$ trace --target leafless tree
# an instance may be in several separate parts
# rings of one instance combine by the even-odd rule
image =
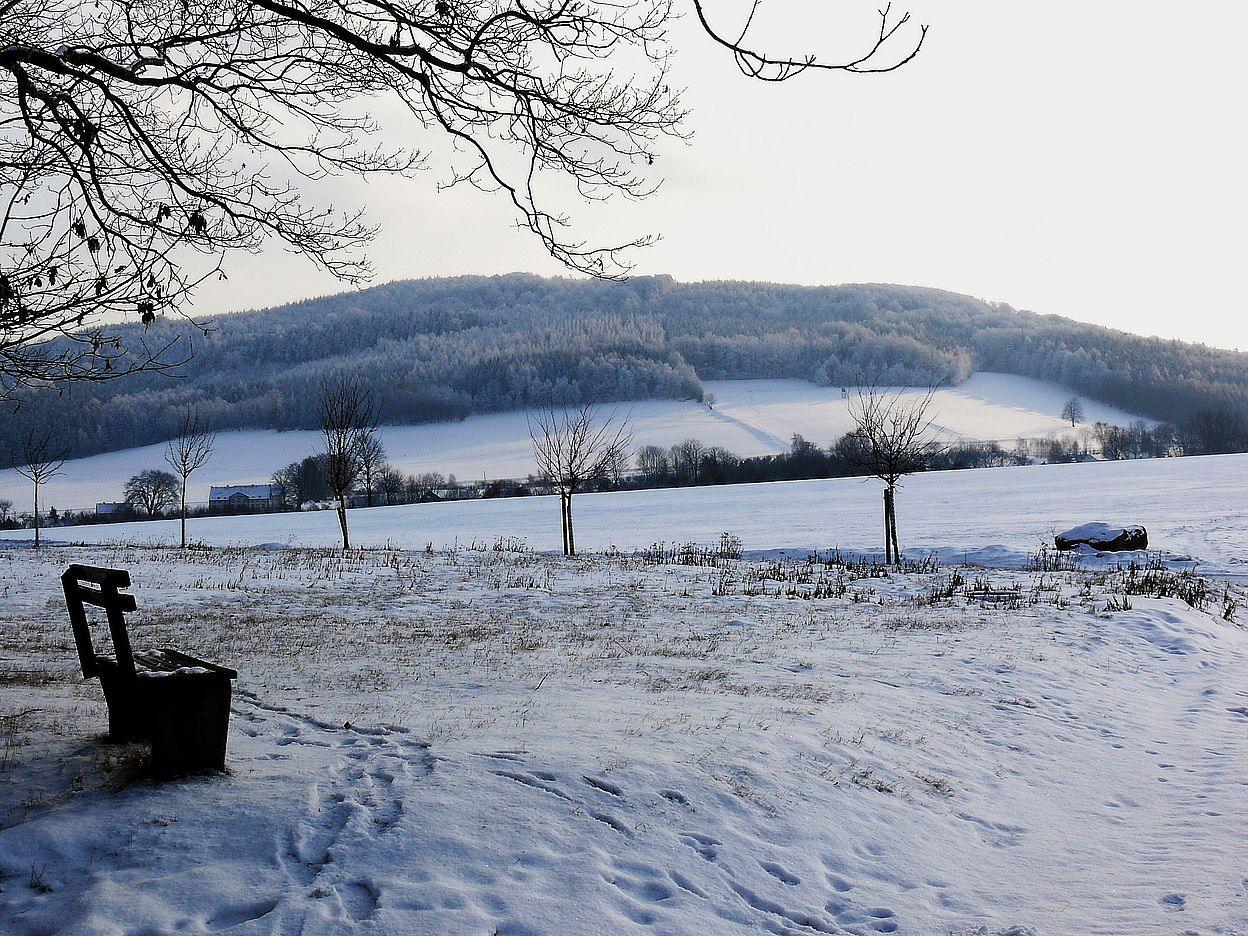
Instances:
[[[353,378],[342,378],[335,381],[327,381],[322,385],[320,408],[320,426],[325,447],[323,462],[327,483],[337,503],[337,511],[342,534],[344,552],[350,548],[346,512],[346,499],[360,475],[362,468],[361,451],[376,430],[376,407],[369,392]]]
[[[379,437],[374,433],[370,433],[361,440],[359,450],[360,476],[365,493],[366,503],[368,507],[374,506],[375,498],[381,474],[387,466],[384,445]]]
[[[15,470],[33,483],[33,521],[35,537],[34,544],[37,550],[40,545],[39,493],[41,486],[51,478],[60,473],[67,456],[67,450],[54,440],[53,431],[49,428],[41,431],[30,427],[22,433],[19,446],[21,462],[15,466]]]
[[[698,481],[703,456],[706,450],[705,444],[698,439],[687,438],[671,448],[671,456],[672,468],[683,478],[696,485]]]
[[[640,474],[652,483],[667,475],[669,471],[668,451],[657,445],[645,445],[638,449],[636,456],[636,464]]]
[[[1070,421],[1072,428],[1076,426],[1076,424],[1084,419],[1084,408],[1080,399],[1076,396],[1072,396],[1064,402],[1061,414],[1061,419]]]
[[[180,423],[178,436],[169,441],[164,458],[180,480],[180,512],[181,546],[186,547],[186,495],[189,476],[207,461],[214,449],[215,436],[200,419],[198,411],[188,407]]]
[[[895,494],[898,482],[906,475],[928,469],[941,450],[928,436],[932,421],[928,414],[936,391],[934,387],[919,395],[885,391],[872,386],[859,387],[856,397],[850,398],[848,411],[856,426],[855,434],[860,443],[854,448],[871,474],[884,482],[884,530],[887,562],[901,562],[901,556],[896,527]]]
[[[0,523],[7,523],[12,515],[13,509],[13,504],[11,500],[7,499],[0,499]]]
[[[186,353],[159,342],[129,346],[101,322],[132,318],[146,323],[179,308],[198,281],[222,273],[226,255],[276,241],[349,283],[370,273],[359,251],[374,232],[357,211],[335,212],[305,200],[307,185],[332,175],[411,174],[428,164],[420,142],[426,136],[452,143],[444,186],[471,185],[499,193],[551,255],[574,270],[614,278],[628,271],[628,250],[651,242],[649,235],[593,246],[577,238],[569,218],[553,207],[567,190],[583,200],[646,196],[658,186],[654,166],[660,138],[683,137],[684,106],[668,75],[673,0],[184,0],[5,0],[0,3],[0,399],[47,380],[100,379],[176,363]],[[863,53],[840,63],[756,51],[749,43],[759,4],[742,24],[691,0],[699,23],[748,76],[776,82],[809,70],[885,72],[913,58],[926,33],[883,8],[878,33],[864,38]],[[359,103],[391,102],[410,126],[398,128],[392,148],[375,145],[380,128]]]
[[[384,499],[385,504],[398,504],[403,502],[406,485],[406,478],[402,472],[392,466],[386,465],[377,476],[377,489]]]
[[[584,404],[578,407],[559,410],[552,406],[529,416],[529,432],[539,473],[548,479],[559,495],[563,554],[569,556],[576,555],[572,515],[572,497],[587,484],[604,476],[612,464],[622,459],[626,463],[631,441],[626,418],[620,418],[614,413],[604,417],[599,415],[591,405]]]
[[[171,473],[158,469],[147,469],[137,473],[126,482],[123,492],[125,502],[133,507],[141,508],[150,516],[155,516],[177,501],[178,493],[178,480]]]

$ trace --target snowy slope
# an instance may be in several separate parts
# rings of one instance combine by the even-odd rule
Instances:
[[[1248,574],[1248,455],[1201,457],[938,472],[910,477],[902,485],[897,507],[901,545],[911,553],[932,551],[950,561],[965,560],[1019,566],[1057,532],[1084,522],[1141,523],[1148,529],[1150,548],[1197,560],[1203,570],[1233,575]],[[573,502],[578,545],[586,551],[642,549],[655,542],[714,542],[725,531],[740,535],[748,552],[823,549],[874,551],[880,546],[881,487],[876,481],[850,478],[823,480],[578,495]],[[560,549],[556,501],[550,497],[466,501],[352,510],[347,513],[354,544],[418,549],[518,537],[539,551]],[[187,536],[207,544],[332,546],[341,541],[333,511],[191,519]],[[178,542],[177,522],[165,521],[55,528],[43,532],[48,542]],[[30,540],[30,530],[0,531],[0,542]]]
[[[718,399],[712,410],[692,402],[640,401],[612,406],[620,415],[628,414],[636,446],[655,444],[668,447],[690,436],[745,456],[786,451],[795,432],[824,447],[852,428],[840,388],[825,388],[799,380],[706,381],[705,388]],[[383,427],[382,435],[390,461],[405,473],[439,472],[456,475],[460,480],[526,477],[534,469],[524,412],[473,416],[459,423]],[[976,374],[958,388],[938,391],[933,411],[944,437],[1002,441],[1009,448],[1018,437],[1042,437],[1071,431],[1057,416],[1070,392],[1051,384],[1003,374]],[[267,481],[275,471],[320,449],[319,433],[308,431],[281,432],[253,430],[219,434],[213,458],[191,478],[190,501],[207,501],[209,485]],[[71,461],[46,487],[41,502],[62,511],[92,508],[96,502],[121,500],[124,481],[143,468],[165,468],[163,444]],[[0,498],[10,499],[23,511],[31,496],[28,483],[13,470],[0,471]],[[1085,399],[1086,420],[1125,425],[1137,417]]]

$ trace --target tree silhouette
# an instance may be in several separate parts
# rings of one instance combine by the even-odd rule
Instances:
[[[64,447],[55,442],[52,430],[48,427],[41,431],[30,427],[23,432],[19,445],[22,460],[14,467],[18,473],[33,483],[33,507],[34,545],[37,550],[40,546],[39,488],[53,476],[59,474],[66,458]]]
[[[376,406],[370,393],[353,378],[342,378],[322,385],[320,408],[320,426],[325,447],[322,459],[326,481],[334,497],[342,535],[344,552],[350,548],[346,510],[346,498],[358,479],[362,468],[361,454],[376,430]]]
[[[1071,396],[1064,402],[1062,411],[1060,415],[1063,420],[1068,420],[1073,428],[1076,424],[1084,419],[1084,408],[1080,399],[1076,396]]]
[[[927,469],[939,453],[939,447],[926,436],[933,420],[927,415],[937,388],[931,388],[921,395],[911,396],[901,391],[887,392],[870,385],[858,388],[857,397],[850,398],[848,410],[856,426],[855,434],[861,444],[849,448],[871,474],[884,482],[884,530],[887,562],[902,562],[896,527],[895,494],[898,482],[906,475]]]
[[[123,491],[125,503],[141,508],[150,516],[155,516],[178,500],[178,479],[168,472],[158,469],[146,469],[134,475],[127,481]]]
[[[178,435],[168,443],[164,458],[180,480],[180,519],[181,547],[186,547],[186,493],[189,476],[206,462],[213,452],[215,436],[202,422],[197,411],[188,407],[180,423]]]

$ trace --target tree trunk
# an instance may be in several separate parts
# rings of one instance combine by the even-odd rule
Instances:
[[[563,552],[565,556],[575,556],[575,548],[572,523],[571,502],[571,493],[564,491],[560,491],[560,509],[561,533]]]
[[[566,506],[563,492],[559,491],[559,506],[561,537],[561,548],[562,554],[566,556],[568,548],[567,536]]]
[[[181,530],[181,546],[184,550],[186,546],[186,478],[184,475],[182,479],[181,494],[180,524]]]
[[[884,535],[886,554],[886,564],[890,564],[892,560],[891,547],[890,522],[890,497],[889,488],[885,487],[883,494],[883,513]]]
[[[345,500],[341,493],[338,497],[338,504],[337,511],[343,539],[343,547],[344,553],[349,550],[348,528],[347,524]]]
[[[894,560],[896,564],[900,565],[902,559],[899,544],[896,525],[895,489],[889,487],[889,520]]]
[[[33,514],[34,532],[34,546],[37,550],[40,546],[40,533],[38,508],[39,500],[38,496],[39,488],[39,481],[34,481],[34,510]]]

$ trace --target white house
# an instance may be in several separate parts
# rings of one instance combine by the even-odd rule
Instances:
[[[279,505],[281,495],[281,487],[270,483],[257,484],[210,486],[209,508],[220,510],[238,510],[263,509]]]

